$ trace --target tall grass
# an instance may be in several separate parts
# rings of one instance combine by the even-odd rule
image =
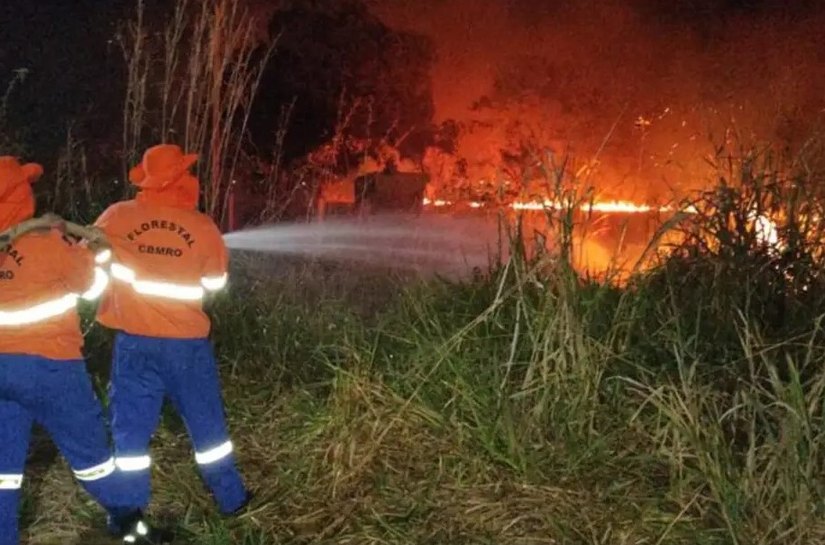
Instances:
[[[4,155],[11,155],[18,156],[22,155],[24,151],[22,134],[20,134],[19,130],[9,124],[8,115],[9,106],[17,89],[24,84],[28,71],[25,69],[18,69],[11,76],[0,99],[0,149]]]
[[[135,19],[122,31],[120,39],[127,67],[127,87],[123,116],[124,179],[129,167],[138,161],[146,146],[161,142],[172,142],[180,145],[188,151],[200,153],[202,157],[196,168],[203,185],[203,204],[205,211],[222,223],[226,219],[230,185],[237,173],[245,141],[250,108],[263,70],[276,43],[264,44],[258,40],[255,21],[241,0],[220,0],[201,2],[182,0],[174,3],[174,9],[165,27],[160,32],[148,27],[145,18],[143,0],[138,0]]]

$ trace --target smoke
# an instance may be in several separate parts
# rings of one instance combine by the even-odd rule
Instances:
[[[821,30],[825,12],[816,2],[785,2],[730,0],[685,0],[673,3],[650,0],[583,0],[563,2],[530,2],[514,0],[374,0],[371,8],[392,27],[424,34],[435,42],[438,58],[432,74],[437,121],[455,120],[464,127],[461,153],[477,164],[501,162],[500,150],[531,140],[558,150],[568,149],[587,157],[599,156],[605,191],[612,197],[658,197],[672,189],[705,185],[699,173],[713,144],[731,143],[733,129],[741,140],[769,140],[791,147],[799,146],[817,128],[825,103],[821,90],[825,79],[825,63],[820,62],[825,43]]]

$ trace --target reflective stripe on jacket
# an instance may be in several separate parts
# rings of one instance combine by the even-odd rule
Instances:
[[[75,360],[81,358],[83,342],[77,311],[78,301],[82,298],[92,300],[101,295],[109,280],[103,269],[95,265],[94,256],[86,249],[65,238],[56,230],[46,233],[30,233],[16,240],[0,261],[0,353],[34,355],[56,360]]]
[[[166,338],[202,338],[208,336],[211,324],[202,307],[203,297],[210,292],[220,290],[226,285],[228,256],[220,231],[209,217],[199,212],[126,200],[107,209],[96,223],[106,234],[113,247],[113,257],[110,270],[111,282],[98,310],[98,321],[108,327],[136,335]]]

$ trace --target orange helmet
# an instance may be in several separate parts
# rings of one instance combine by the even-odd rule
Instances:
[[[15,224],[30,218],[34,215],[35,203],[31,184],[35,183],[43,174],[43,167],[35,163],[21,164],[16,157],[2,156],[0,160],[0,230],[3,230]]]
[[[142,190],[138,196],[139,200],[156,204],[186,208],[195,208],[198,202],[199,188],[198,180],[189,173],[189,169],[198,159],[198,154],[184,154],[179,145],[163,144],[152,147],[145,152],[142,162],[130,170],[129,177],[130,181]]]

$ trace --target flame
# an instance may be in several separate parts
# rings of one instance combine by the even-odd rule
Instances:
[[[658,207],[626,201],[612,200],[614,201],[596,201],[578,205],[578,209],[585,212],[618,213],[632,214],[636,213],[665,212],[674,212],[674,207],[664,206]],[[543,200],[545,201],[515,201],[508,206],[514,210],[536,211],[543,210],[565,210],[571,208],[571,204],[560,201]],[[424,206],[444,207],[455,205],[452,201],[424,198],[422,202]],[[474,209],[485,208],[485,203],[477,201],[470,201],[469,206]]]
[[[432,200],[428,198],[423,198],[423,206],[429,206],[431,205],[437,207],[452,206],[453,202],[440,199]]]
[[[649,213],[654,211],[665,212],[673,211],[673,208],[668,206],[656,207],[644,204],[639,204],[628,201],[615,201],[597,201],[584,204],[580,204],[577,208],[582,211],[589,212],[616,213],[634,214],[635,213]],[[558,201],[544,200],[546,201],[519,201],[515,202],[510,205],[514,210],[544,210],[548,209],[561,210],[565,210],[572,207],[569,203]]]
[[[509,204],[508,208],[518,211],[567,210],[574,208],[587,213],[597,212],[604,215],[617,214],[627,214],[674,213],[679,212],[692,215],[699,214],[699,210],[692,205],[681,208],[670,206],[657,206],[625,200],[598,200],[573,206],[568,202],[546,199],[545,200],[515,201]],[[598,242],[588,240],[586,238],[580,241],[584,252],[583,264],[589,271],[600,272],[611,267],[618,255],[607,255],[611,252],[600,246]],[[758,215],[754,213],[750,219],[753,223],[758,241],[774,249],[781,250],[783,245],[780,239],[777,223],[765,214]],[[451,200],[424,198],[423,203],[425,207],[430,206],[440,208],[455,205]],[[486,208],[486,203],[475,201],[468,201],[469,207],[475,209]],[[617,249],[618,253],[626,253],[621,251]]]
[[[760,215],[753,220],[755,224],[757,240],[761,243],[776,249],[781,249],[783,245],[780,243],[777,224],[765,215]]]
[[[692,205],[679,209],[672,206],[655,206],[623,200],[612,200],[608,201],[595,201],[574,207],[583,212],[597,212],[607,214],[645,214],[653,212],[666,213],[680,212],[694,215],[699,213],[698,209]],[[774,221],[765,214],[751,217],[755,224],[758,238],[762,242],[772,246],[780,244],[777,225]],[[514,201],[508,207],[518,211],[561,210],[571,209],[571,204],[560,201],[547,199],[543,201]],[[425,207],[429,206],[440,207],[451,206],[455,204],[451,201],[440,199],[432,200],[425,197],[422,202]],[[477,201],[469,201],[469,207],[476,209],[485,208],[485,203]]]

